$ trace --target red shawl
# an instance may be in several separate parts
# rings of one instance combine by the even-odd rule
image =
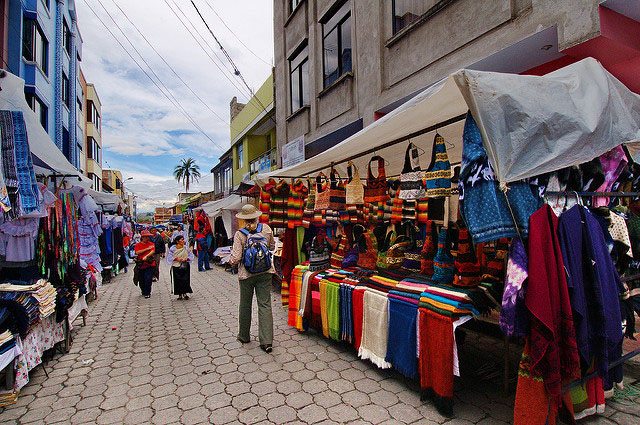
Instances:
[[[529,337],[529,343],[532,371],[543,378],[547,393],[559,403],[563,385],[580,377],[579,360],[571,307],[562,255],[557,236],[558,218],[547,204],[531,215],[530,221],[529,244],[528,286],[525,300],[526,306],[531,314],[531,329]]]

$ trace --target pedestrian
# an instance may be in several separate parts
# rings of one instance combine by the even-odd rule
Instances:
[[[250,342],[250,332],[253,297],[255,291],[258,308],[259,340],[261,349],[269,354],[272,350],[273,336],[273,322],[271,301],[272,277],[275,272],[270,252],[275,248],[275,241],[272,230],[267,224],[258,224],[258,218],[262,213],[253,205],[244,205],[236,217],[239,221],[239,229],[235,235],[229,262],[232,266],[238,265],[238,274],[240,290],[239,315],[239,329],[237,340],[244,344]],[[267,255],[254,256],[255,252],[263,254],[265,249]],[[249,259],[249,266],[253,271],[247,270],[246,259]],[[262,262],[266,257],[268,260],[268,264]],[[256,269],[255,265],[258,264],[259,259],[260,268]]]
[[[142,295],[146,298],[150,298],[152,283],[156,265],[155,244],[150,240],[152,235],[149,231],[145,230],[141,232],[141,240],[135,246],[136,265],[137,273],[134,272],[134,279],[138,279]]]
[[[199,211],[194,222],[194,227],[196,231],[196,243],[198,258],[198,271],[201,272],[211,269],[209,261],[209,248],[207,240],[207,230],[210,230],[210,226],[207,227],[208,219],[203,211]]]
[[[156,227],[151,227],[150,231],[151,235],[150,241],[155,244],[155,264],[153,280],[155,281],[159,280],[159,269],[161,260],[164,256],[166,252],[166,247],[164,239]]]
[[[189,300],[189,294],[193,293],[190,284],[190,263],[194,258],[194,256],[187,246],[183,235],[177,235],[173,241],[173,244],[170,248],[167,255],[167,261],[171,266],[171,274],[173,285],[173,293],[178,296],[178,300]]]

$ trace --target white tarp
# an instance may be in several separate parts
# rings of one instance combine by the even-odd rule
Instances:
[[[88,194],[91,196],[98,205],[110,211],[115,211],[119,205],[124,206],[126,205],[123,201],[118,195],[102,192],[98,192],[91,189],[87,189]]]
[[[492,164],[501,182],[509,182],[589,161],[622,143],[640,138],[640,97],[630,91],[609,73],[594,59],[589,58],[542,77],[467,70],[461,70],[431,86],[382,118],[333,147],[299,164],[257,176],[255,180],[263,184],[270,177],[296,177],[309,176],[310,172],[322,167],[327,170],[331,164],[405,137],[465,113],[470,109],[478,122]],[[455,164],[461,160],[463,121],[437,130],[445,138],[450,161]],[[375,152],[385,158],[387,176],[399,175],[403,166],[407,141]],[[428,167],[435,131],[409,140],[427,153],[420,158],[420,165],[424,169]],[[362,178],[366,178],[366,167],[372,154],[354,160]],[[340,164],[337,168],[344,177],[346,164]]]
[[[541,77],[463,70],[458,72],[454,76],[482,132],[484,144],[499,181],[506,183],[590,161],[624,142],[640,140],[640,96],[632,92],[608,72],[594,58],[588,58]]]
[[[6,71],[5,77],[0,79],[0,110],[22,111],[25,120],[31,153],[43,162],[58,174],[78,175],[82,180],[80,181],[74,180],[73,184],[79,184],[84,187],[91,187],[91,181],[80,173],[66,158],[61,151],[57,148],[41,125],[39,118],[26,102],[24,90],[24,80]],[[37,173],[47,174],[51,174],[51,170],[40,167],[38,167]]]
[[[234,225],[235,221],[235,215],[242,207],[249,202],[243,200],[242,196],[232,194],[224,198],[206,203],[198,207],[204,210],[208,217],[212,228],[215,228],[215,219],[221,215],[228,238],[233,238],[234,232],[237,226]]]

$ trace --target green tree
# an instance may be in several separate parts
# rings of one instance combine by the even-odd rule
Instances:
[[[184,184],[186,192],[189,192],[189,188],[191,183],[195,181],[198,181],[201,176],[199,166],[195,162],[194,158],[189,158],[185,159],[182,159],[180,163],[174,167],[174,177],[179,183]]]

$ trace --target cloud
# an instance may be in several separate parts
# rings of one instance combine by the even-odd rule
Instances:
[[[181,188],[172,178],[173,167],[184,157],[196,158],[203,174],[202,182],[194,186],[212,190],[211,176],[208,171],[229,147],[229,100],[235,96],[245,102],[249,96],[238,78],[229,73],[230,68],[192,6],[190,0],[140,0],[133,2],[122,0],[77,0],[78,22],[83,41],[82,66],[87,81],[94,83],[102,103],[102,124],[103,158],[110,168],[122,169],[124,175],[135,177],[127,185],[142,198],[146,198],[149,208],[175,198]],[[212,7],[252,51],[268,62],[273,62],[272,1],[253,1],[248,8],[245,2],[234,2],[219,0],[194,0],[201,12],[250,85],[255,91],[270,74],[271,68],[242,46],[213,13]],[[205,49],[199,46],[173,13],[167,3],[183,18]],[[113,38],[89,8],[95,11],[135,59],[131,58]],[[145,37],[171,66],[180,79],[148,45]],[[119,31],[100,4],[108,10],[127,36]],[[137,65],[136,60],[162,89],[157,88]],[[213,57],[221,68],[228,71],[224,76],[209,56]],[[128,22],[127,17],[139,28],[145,38]],[[167,96],[174,99],[178,107],[168,100]],[[126,17],[119,11],[116,4],[126,13]]]

